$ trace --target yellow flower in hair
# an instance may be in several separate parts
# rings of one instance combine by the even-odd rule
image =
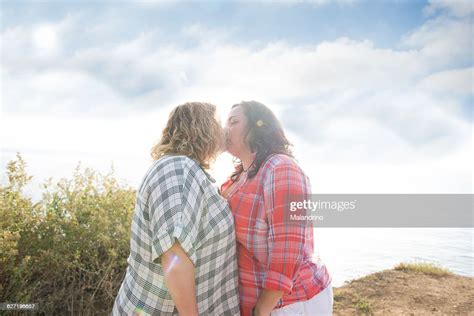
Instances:
[[[260,127],[264,125],[263,121],[262,120],[258,120],[256,123],[257,126]]]

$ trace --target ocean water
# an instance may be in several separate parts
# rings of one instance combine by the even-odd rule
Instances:
[[[372,273],[387,269],[391,269],[400,262],[420,262],[433,263],[446,268],[457,274],[474,277],[474,267],[473,238],[474,228],[314,228],[315,253],[319,255],[325,263],[332,276],[334,286],[341,286],[346,282]]]

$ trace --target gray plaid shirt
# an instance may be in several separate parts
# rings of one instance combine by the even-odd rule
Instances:
[[[176,238],[195,266],[196,296],[200,315],[239,315],[238,276],[235,247],[235,235],[232,215],[226,201],[221,198],[213,184],[213,179],[203,171],[197,162],[185,156],[164,156],[151,166],[145,176],[138,192],[131,230],[130,252],[127,271],[115,300],[112,315],[178,315],[176,307],[165,284],[163,271],[158,257],[172,246]]]

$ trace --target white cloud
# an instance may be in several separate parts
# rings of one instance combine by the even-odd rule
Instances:
[[[52,25],[42,25],[33,31],[33,39],[34,47],[39,57],[44,57],[48,58],[56,56],[60,48],[60,44],[58,40],[58,36],[57,31]]]
[[[127,109],[127,105],[121,96],[103,82],[90,73],[84,71],[64,68],[60,69],[50,69],[34,74],[17,74],[8,76],[4,83],[5,91],[4,89],[3,101],[7,105],[7,109],[6,113],[12,112],[35,113],[40,116],[48,115],[59,116],[68,116],[74,113],[81,116],[93,114],[111,115],[115,116],[121,114]]]
[[[448,67],[454,63],[463,64],[472,63],[473,36],[472,29],[472,20],[470,17],[458,18],[453,18],[442,15],[429,20],[419,28],[415,30],[402,39],[401,46],[417,50],[419,53],[420,60],[426,60],[430,63],[432,68],[443,69],[443,67]]]
[[[20,72],[34,70],[37,68],[44,68],[52,66],[61,66],[64,56],[64,48],[71,35],[75,33],[81,32],[81,26],[77,15],[68,15],[58,22],[47,22],[35,23],[31,25],[19,25],[12,27],[7,27],[0,35],[2,58],[2,66],[8,73],[13,72]]]
[[[431,15],[439,11],[443,11],[444,10],[457,17],[462,17],[470,15],[474,12],[474,6],[471,0],[429,0],[429,5],[424,8],[424,14]]]
[[[271,106],[279,114],[296,146],[297,155],[312,178],[317,192],[444,192],[464,192],[472,190],[472,122],[462,116],[462,98],[472,94],[472,64],[472,37],[469,19],[458,13],[455,17],[443,15],[434,17],[402,39],[397,49],[380,48],[368,40],[357,41],[348,38],[308,45],[291,45],[284,41],[265,43],[252,42],[245,46],[232,43],[227,32],[211,30],[196,24],[183,28],[179,35],[189,39],[192,44],[186,47],[160,42],[161,30],[150,30],[130,39],[101,45],[77,47],[70,53],[63,48],[68,38],[83,31],[81,24],[72,18],[47,27],[40,37],[48,39],[38,46],[32,38],[41,28],[16,27],[5,30],[0,37],[3,45],[2,74],[5,94],[1,99],[6,122],[3,126],[4,148],[37,151],[83,152],[84,156],[96,154],[105,157],[126,157],[131,164],[143,165],[151,143],[158,136],[171,107],[186,101],[197,100],[218,104],[223,115],[231,104],[244,100],[255,99]],[[220,161],[218,180],[223,179],[228,163]],[[134,159],[129,153],[140,153]],[[29,49],[40,54],[28,54]]]
[[[474,92],[473,80],[474,68],[470,67],[471,68],[460,69],[456,69],[439,72],[428,76],[421,80],[418,84],[419,89],[424,90],[428,92],[453,94],[462,96],[465,95],[472,95]]]
[[[261,0],[261,2],[265,3],[269,3],[273,5],[277,4],[282,5],[290,5],[309,4],[315,7],[327,6],[327,5],[350,6],[354,5],[359,2],[361,1],[358,0]]]

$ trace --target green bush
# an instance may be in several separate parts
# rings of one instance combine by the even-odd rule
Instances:
[[[26,163],[18,152],[16,159],[7,163],[7,183],[0,185],[0,302],[17,303],[38,303],[39,313],[44,315],[65,314],[105,314],[110,312],[117,292],[126,270],[129,251],[130,228],[136,193],[131,187],[117,183],[113,170],[105,176],[90,169],[81,170],[80,165],[76,168],[72,179],[62,179],[55,184],[50,178],[42,186],[42,198],[35,204],[21,192],[32,178],[26,172]]]

